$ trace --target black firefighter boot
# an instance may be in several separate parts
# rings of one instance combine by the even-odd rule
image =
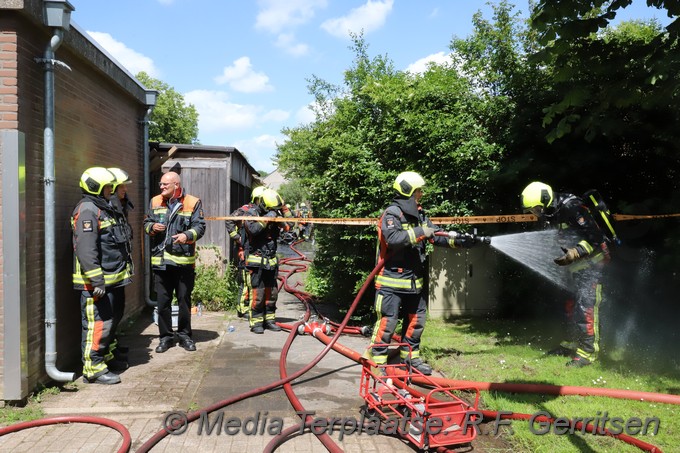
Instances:
[[[275,331],[280,331],[283,329],[279,326],[278,326],[274,320],[266,320],[264,323],[264,328],[268,330]]]
[[[250,327],[251,332],[255,333],[256,334],[263,334],[264,332],[264,328],[262,322],[259,322]]]

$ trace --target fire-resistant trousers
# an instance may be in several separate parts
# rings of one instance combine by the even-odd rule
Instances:
[[[107,362],[115,358],[116,350],[119,345],[117,337],[117,330],[124,315],[126,300],[124,287],[112,289],[115,294],[115,301],[113,304],[113,317],[111,329],[111,342],[109,346],[109,351],[105,358]]]
[[[575,296],[572,321],[576,338],[574,338],[577,344],[576,354],[591,361],[596,360],[598,355],[600,334],[599,329],[599,310],[603,300],[602,266],[594,266],[572,274]]]
[[[425,327],[427,304],[423,293],[401,293],[384,286],[376,291],[375,309],[378,318],[375,325],[371,342],[375,344],[383,344],[388,345],[391,341],[399,320],[402,319],[402,327],[401,332],[402,342],[409,345],[400,347],[400,356],[402,360],[408,358],[410,345],[412,359],[420,357],[419,349],[421,336]],[[372,353],[374,361],[379,365],[387,362],[387,346],[375,346]]]
[[[195,276],[194,266],[171,266],[167,265],[165,270],[154,269],[154,284],[157,300],[159,336],[161,341],[172,341],[176,332],[179,341],[192,338],[191,319],[191,294],[194,288]],[[178,320],[177,331],[173,332],[172,321],[172,305],[173,293],[176,297],[178,304]]]
[[[265,320],[275,322],[276,303],[278,298],[277,272],[277,268],[266,270],[261,267],[248,267],[247,269],[249,274],[247,278],[250,282],[250,286],[249,290],[250,296],[250,327],[262,326]]]
[[[237,312],[242,315],[248,313],[249,309],[249,289],[251,285],[250,282],[250,274],[245,267],[239,267],[237,270],[237,281],[239,285],[237,296]]]
[[[83,367],[83,375],[90,379],[95,378],[108,372],[106,362],[113,358],[110,349],[111,342],[114,340],[115,328],[122,317],[120,310],[124,308],[124,286],[105,291],[105,296],[95,299],[89,291],[81,291],[80,299],[81,311],[81,325],[82,329],[81,340],[81,347]],[[119,302],[122,296],[123,302]]]

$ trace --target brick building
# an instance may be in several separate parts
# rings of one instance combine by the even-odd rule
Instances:
[[[140,233],[144,208],[144,161],[148,151],[146,147],[145,123],[153,95],[73,23],[63,33],[63,40],[54,52],[55,61],[47,62],[49,44],[58,38],[55,27],[47,26],[43,0],[0,0],[0,158],[3,162],[0,177],[0,240],[2,251],[0,262],[0,400],[21,400],[40,383],[52,380],[46,369],[49,328],[56,332],[54,361],[56,369],[68,374],[80,372],[80,314],[78,298],[71,284],[72,250],[69,219],[72,209],[80,198],[79,177],[90,166],[122,166],[130,175],[133,182],[129,187],[129,195],[136,205],[129,218],[135,231]],[[127,287],[127,314],[138,312],[145,306],[141,235],[135,235],[134,260],[138,273],[133,284]],[[53,129],[48,128],[47,114],[50,109],[46,102],[50,97],[46,74],[48,66],[53,68]],[[46,256],[46,231],[53,227],[54,257]],[[54,201],[53,222],[46,222],[46,199]],[[54,158],[53,178],[44,167],[51,147]],[[55,279],[46,278],[46,263],[54,258]],[[46,315],[46,301],[54,297],[54,318]]]

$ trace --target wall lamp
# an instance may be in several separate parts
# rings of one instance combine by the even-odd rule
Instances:
[[[60,28],[64,30],[69,30],[70,26],[70,20],[71,12],[76,9],[66,0],[44,0],[44,22],[46,26]]]

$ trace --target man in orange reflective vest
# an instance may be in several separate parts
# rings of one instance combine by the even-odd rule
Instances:
[[[155,350],[159,353],[163,353],[173,346],[176,336],[181,347],[188,351],[195,351],[196,347],[192,338],[191,321],[191,295],[195,280],[196,243],[205,233],[205,223],[201,200],[194,196],[184,193],[179,174],[169,171],[161,177],[160,184],[161,194],[152,198],[149,211],[144,219],[144,232],[151,236],[151,263],[154,275],[154,286],[157,298],[159,335],[160,341]],[[171,305],[174,293],[178,303],[178,321],[177,332],[173,331]]]

